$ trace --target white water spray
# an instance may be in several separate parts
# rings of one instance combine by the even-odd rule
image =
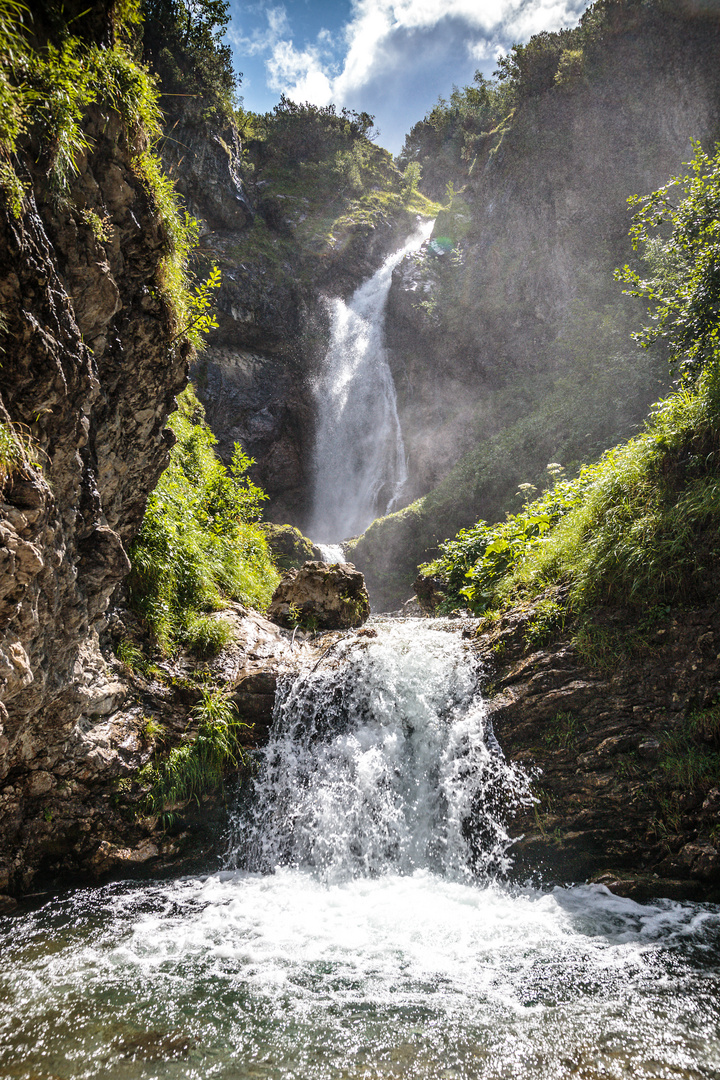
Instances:
[[[330,346],[315,390],[318,413],[318,422],[314,458],[314,487],[313,514],[310,535],[331,543],[362,532],[374,518],[391,510],[407,477],[404,446],[398,417],[395,389],[384,345],[384,313],[394,268],[429,237],[434,222],[426,220],[402,249],[389,256],[377,272],[358,288],[348,303],[337,297],[330,302],[332,322]]]
[[[330,880],[427,870],[462,881],[506,871],[510,842],[503,823],[519,803],[531,801],[527,776],[518,768],[507,763],[491,731],[484,704],[478,692],[476,661],[459,636],[416,619],[379,627],[376,638],[348,637],[335,644],[320,664],[279,688],[272,735],[256,785],[252,821],[236,838],[236,861],[254,870],[269,871],[279,864],[309,868]]]
[[[237,862],[255,867],[169,881],[117,883],[70,892],[17,915],[0,916],[0,1076],[116,1080],[292,1080],[629,1080],[720,1080],[720,907],[663,901],[643,906],[596,885],[546,891],[487,882],[507,861],[502,807],[524,796],[527,781],[507,765],[494,744],[477,690],[472,651],[440,622],[410,620],[377,627],[377,637],[347,636],[335,644],[316,667],[281,689],[275,727],[257,784],[258,812],[238,835]]]
[[[344,564],[346,561],[342,545],[338,544],[318,544],[317,546],[321,553],[323,561],[329,564],[335,564],[337,563]]]

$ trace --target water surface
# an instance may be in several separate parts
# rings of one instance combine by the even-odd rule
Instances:
[[[373,624],[374,637],[349,635],[278,691],[273,729],[251,794],[232,820],[226,871],[177,881],[121,884],[78,891],[27,914],[0,919],[0,1076],[38,1080],[93,1078],[227,1080],[535,1080],[633,1078],[644,1080],[720,1080],[720,907],[664,901],[641,905],[614,896],[601,886],[546,890],[501,884],[512,857],[506,825],[514,807],[532,798],[529,776],[505,759],[491,731],[472,649],[442,621],[409,620]]]

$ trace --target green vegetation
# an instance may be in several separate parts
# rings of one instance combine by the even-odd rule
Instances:
[[[246,172],[252,182],[262,182],[260,212],[232,255],[234,261],[243,260],[269,265],[276,280],[311,284],[319,272],[324,272],[327,260],[371,234],[374,229],[396,223],[409,231],[416,215],[433,216],[439,208],[418,191],[411,175],[407,177],[395,166],[389,153],[373,143],[373,118],[368,114],[292,102],[283,96],[272,112],[260,115],[238,110],[235,119],[244,138]]]
[[[50,37],[41,47],[35,44],[31,11],[16,0],[0,0],[0,196],[12,217],[21,217],[26,192],[13,164],[13,155],[26,153],[32,168],[47,177],[58,196],[67,197],[81,155],[93,149],[87,130],[88,111],[95,105],[111,108],[120,116],[135,173],[146,189],[162,226],[166,247],[154,284],[165,305],[173,341],[183,337],[199,348],[204,330],[214,324],[209,312],[209,292],[220,280],[212,278],[196,288],[188,271],[189,255],[198,238],[198,224],[183,210],[171,180],[165,176],[151,145],[161,134],[163,120],[154,78],[134,57],[130,38],[138,18],[137,4],[132,0],[114,7],[115,44],[104,48],[82,37],[85,22],[93,16],[90,8],[68,24],[60,11],[47,12]],[[113,225],[89,206],[78,209],[78,220],[92,231],[99,243],[109,241]]]
[[[307,537],[303,536],[299,529],[290,525],[279,525],[266,522],[263,527],[273,558],[277,566],[283,570],[300,567],[307,561],[316,559],[320,557],[320,552]]]
[[[695,710],[676,728],[666,731],[660,743],[652,788],[659,810],[656,826],[659,835],[674,834],[680,830],[684,804],[690,799],[697,805],[712,789],[720,786],[720,705],[716,702],[708,708]]]
[[[248,764],[240,742],[243,733],[250,727],[239,720],[236,707],[226,691],[217,688],[205,690],[199,703],[192,712],[199,725],[195,738],[146,766],[138,773],[137,780],[150,788],[136,809],[141,816],[163,816],[167,825],[173,824],[172,810],[194,799],[199,803],[204,796],[222,787],[228,770]]]
[[[185,118],[194,117],[201,121],[211,119],[229,121],[236,106],[235,94],[241,78],[233,73],[231,48],[222,40],[230,17],[228,0],[142,0],[142,10],[144,18],[143,49],[145,59],[159,75],[164,109],[172,113],[182,111]]]
[[[710,157],[697,142],[688,175],[672,178],[667,185],[647,197],[635,196],[629,200],[631,205],[639,205],[631,233],[634,250],[643,249],[652,274],[646,279],[627,265],[616,276],[630,285],[629,293],[646,298],[653,306],[653,321],[635,336],[646,347],[659,340],[663,342],[685,376],[696,374],[709,364],[717,364],[720,357],[720,320],[718,314],[720,299],[720,270],[718,266],[718,246],[720,242],[720,153]],[[656,232],[670,228],[670,236],[666,240]]]
[[[679,390],[656,407],[644,433],[606,452],[597,464],[582,468],[576,480],[560,482],[524,509],[494,526],[482,521],[441,546],[441,556],[423,567],[424,574],[441,576],[448,581],[450,601],[459,597],[478,612],[508,604],[517,595],[536,595],[553,581],[569,582],[568,603],[576,611],[602,600],[643,604],[698,600],[712,590],[714,561],[719,553],[714,539],[720,520],[720,480],[717,467],[718,440],[716,371],[706,371],[695,387]]]
[[[178,440],[171,453],[169,466],[149,500],[142,526],[130,550],[132,569],[128,581],[130,603],[145,621],[162,651],[171,652],[181,643],[207,656],[228,642],[228,622],[207,617],[207,612],[222,608],[226,598],[265,607],[279,579],[271,560],[264,532],[257,522],[264,493],[245,475],[252,462],[236,444],[230,468],[226,468],[213,450],[216,440],[205,423],[203,410],[190,385],[181,397],[169,423]]]
[[[415,165],[420,186],[435,198],[440,199],[446,192],[448,181],[463,183],[474,160],[482,147],[494,145],[501,121],[512,111],[513,104],[504,87],[484,77],[479,70],[474,75],[474,85],[460,89],[454,86],[449,99],[441,98],[422,120],[415,124],[407,136],[398,162],[406,172]]]
[[[115,649],[115,654],[126,670],[131,673],[135,673],[144,674],[147,667],[147,661],[140,647],[127,637],[120,640]]]
[[[450,597],[461,596],[476,612],[507,605],[519,596],[536,595],[553,582],[567,582],[567,605],[576,612],[601,601],[647,605],[695,601],[715,594],[720,518],[719,418],[720,388],[720,354],[717,325],[720,280],[713,270],[718,230],[716,214],[720,198],[720,151],[711,159],[697,147],[690,176],[672,183],[683,187],[683,197],[676,209],[669,205],[666,187],[646,200],[633,225],[636,242],[650,246],[657,273],[646,281],[626,268],[621,276],[650,301],[653,323],[638,335],[645,344],[662,335],[667,344],[671,360],[683,373],[683,384],[669,397],[655,406],[642,434],[606,452],[596,464],[581,468],[576,479],[556,482],[545,494],[495,526],[482,521],[443,546],[441,556],[424,567],[425,574],[440,575],[448,582]],[[670,236],[658,241],[651,233],[668,219],[671,227]]]
[[[144,741],[149,742],[155,741],[162,738],[166,735],[166,727],[152,716],[143,716],[141,730],[141,735]]]
[[[584,12],[576,28],[536,34],[525,44],[516,44],[499,58],[494,80],[487,80],[479,70],[475,73],[473,86],[454,87],[448,99],[442,98],[408,134],[398,162],[403,167],[415,162],[422,168],[422,187],[439,199],[448,179],[462,185],[472,171],[476,160],[494,153],[506,132],[513,124],[515,113],[522,104],[547,92],[564,93],[583,85],[612,36],[641,32],[651,24],[669,26],[673,20],[683,17],[682,5],[675,0],[597,0]]]
[[[6,421],[0,420],[0,488],[11,478],[16,474],[21,474],[40,468],[38,450],[34,445],[31,436],[23,431],[23,426]]]
[[[587,728],[573,713],[565,711],[558,711],[550,721],[544,739],[547,746],[554,749],[563,750],[574,749],[582,733]]]
[[[600,301],[594,311],[590,302],[577,302],[569,309],[561,335],[543,351],[540,370],[524,371],[521,380],[513,367],[508,385],[489,388],[476,413],[475,444],[430,492],[406,508],[374,522],[352,546],[350,555],[365,572],[371,592],[392,607],[408,598],[419,560],[432,558],[445,549],[442,539],[460,529],[475,514],[482,512],[485,525],[504,516],[507,508],[525,501],[520,485],[529,483],[542,492],[552,480],[545,463],[562,462],[567,474],[579,473],[584,462],[639,428],[644,412],[662,388],[660,373],[666,366],[655,349],[642,352],[630,342],[631,310]],[[455,295],[474,286],[462,277],[452,288],[452,296],[443,301],[443,322],[453,323],[444,338],[464,334],[462,305]],[[460,578],[471,567],[460,546],[455,549],[451,607],[467,605],[456,593],[468,583]],[[557,496],[573,498],[571,491],[561,485]],[[445,564],[434,571],[445,577],[450,568]],[[467,531],[457,539],[474,544]],[[545,503],[537,508],[541,518],[549,508]]]

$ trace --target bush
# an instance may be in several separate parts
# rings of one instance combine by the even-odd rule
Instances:
[[[162,650],[170,654],[182,641],[208,653],[223,645],[224,625],[200,620],[201,614],[222,608],[226,598],[262,607],[268,603],[279,578],[272,562],[264,533],[256,522],[265,494],[245,475],[253,463],[236,444],[229,471],[212,449],[217,441],[204,421],[204,413],[191,385],[179,398],[178,409],[168,421],[178,440],[170,455],[170,464],[149,499],[142,526],[130,550],[132,568],[128,583],[131,606],[143,617]]]

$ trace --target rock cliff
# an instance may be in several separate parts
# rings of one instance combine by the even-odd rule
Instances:
[[[508,756],[534,771],[537,802],[514,821],[516,873],[520,879],[539,872],[546,881],[596,880],[637,899],[658,895],[718,901],[720,894],[720,851],[718,847],[720,732],[716,695],[720,661],[720,615],[716,605],[672,610],[639,630],[637,613],[618,608],[597,609],[581,626],[571,626],[542,648],[532,644],[530,628],[536,607],[529,603],[508,613],[478,638],[495,732]]]
[[[641,353],[629,339],[644,317],[642,304],[624,297],[612,277],[613,269],[634,258],[628,235],[631,213],[626,198],[658,188],[692,155],[691,137],[711,145],[720,130],[720,85],[715,58],[720,40],[718,16],[682,16],[622,26],[597,44],[574,79],[523,100],[508,123],[487,136],[464,189],[438,218],[432,239],[421,256],[410,258],[396,270],[389,301],[386,326],[410,475],[404,501],[414,505],[373,525],[350,554],[365,574],[374,605],[392,609],[409,596],[414,567],[433,552],[437,542],[481,517],[494,521],[519,504],[512,499],[519,482],[539,483],[549,461],[572,467],[634,431],[667,382],[662,356]]]

